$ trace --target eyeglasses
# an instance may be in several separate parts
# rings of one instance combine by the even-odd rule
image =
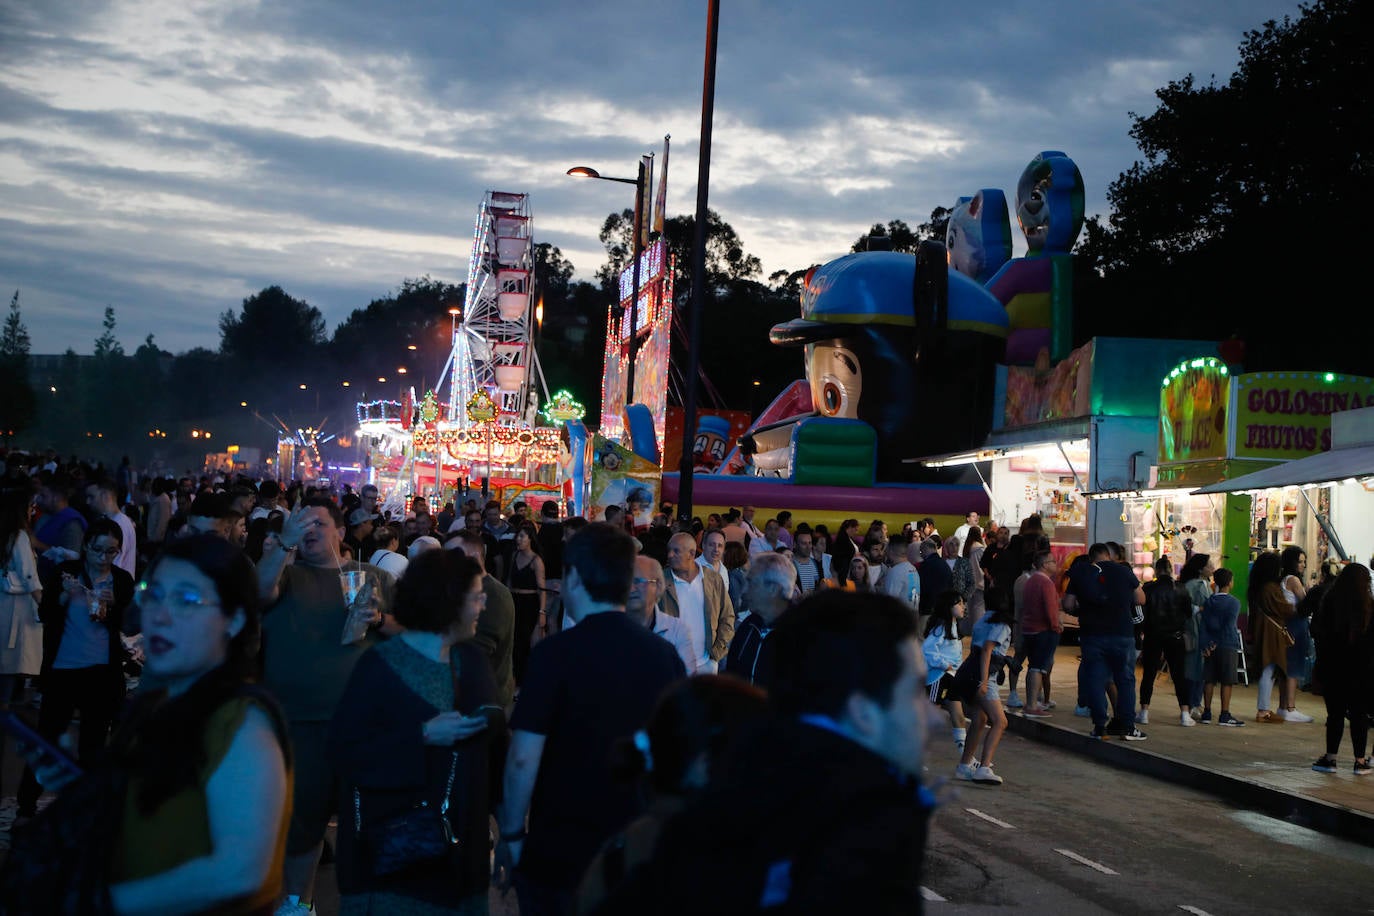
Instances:
[[[121,551],[121,547],[110,547],[98,549],[94,547],[88,547],[87,550],[92,554],[96,556],[111,557],[117,557]]]
[[[195,609],[207,607],[219,607],[218,601],[205,599],[196,589],[188,587],[180,587],[169,589],[160,584],[142,581],[137,584],[134,599],[135,604],[143,611],[160,606],[180,617],[188,617]]]

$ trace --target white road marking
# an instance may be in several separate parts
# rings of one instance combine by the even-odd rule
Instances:
[[[1188,905],[1179,905],[1179,909],[1194,914],[1194,916],[1212,916],[1208,912],[1199,908]]]
[[[1013,825],[994,817],[974,808],[966,808],[966,811],[975,816],[1005,829],[1011,830],[1016,829]]]
[[[923,900],[934,902],[946,902],[946,899],[934,891],[924,886],[920,886],[920,893]]]
[[[1120,874],[1112,869],[1099,863],[1081,856],[1071,850],[1063,849],[1055,849],[1056,852],[1072,860],[1096,870],[1106,875],[1115,876]]]
[[[1374,868],[1374,850],[1367,846],[1345,840],[1257,812],[1244,811],[1231,813],[1231,817],[1251,831],[1284,844],[1319,853],[1323,856],[1339,858],[1359,865],[1364,868]]]

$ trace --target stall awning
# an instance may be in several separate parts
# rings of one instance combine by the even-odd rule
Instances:
[[[1284,462],[1250,473],[1206,485],[1193,492],[1200,494],[1234,492],[1252,492],[1290,486],[1313,486],[1335,484],[1350,480],[1359,480],[1374,477],[1374,444],[1334,449],[1304,458]]]

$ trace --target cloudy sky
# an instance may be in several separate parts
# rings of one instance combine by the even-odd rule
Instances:
[[[694,212],[706,2],[391,0],[0,0],[0,291],[18,290],[35,353],[90,352],[106,304],[115,307],[121,341],[131,351],[151,332],[166,350],[218,345],[217,315],[266,285],[277,284],[321,309],[332,328],[352,310],[420,275],[462,282],[476,209],[488,188],[530,193],[537,240],[557,245],[587,280],[605,257],[595,234],[607,213],[633,203],[629,187],[564,177],[570,165],[589,164],[609,175],[633,176],[636,159],[672,135],[668,214]],[[800,268],[839,255],[875,221],[925,222],[932,210],[983,187],[1013,188],[1023,165],[1041,149],[1062,149],[1077,161],[1088,188],[1088,212],[1106,214],[1105,187],[1138,157],[1127,112],[1153,112],[1156,89],[1191,72],[1201,81],[1229,79],[1245,30],[1299,11],[1289,0],[987,0],[971,7],[904,0],[723,0],[709,200],[763,262],[765,271]]]

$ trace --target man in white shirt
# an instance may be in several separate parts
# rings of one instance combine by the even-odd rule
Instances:
[[[728,591],[728,571],[723,564],[723,557],[726,541],[724,534],[718,530],[704,532],[701,543],[701,555],[697,557],[696,563],[703,568],[716,572],[727,585]]]
[[[953,536],[961,546],[966,542],[970,529],[979,525],[980,517],[980,513],[976,511],[971,511],[966,514],[964,523],[957,528]]]
[[[694,656],[697,660],[697,673],[716,673],[718,663],[728,650],[735,626],[734,611],[721,578],[708,574],[695,563],[695,539],[688,533],[678,533],[670,539],[667,551],[668,566],[662,603],[664,612],[682,621],[691,636]]]
[[[895,535],[889,540],[887,548],[887,566],[879,583],[879,591],[897,598],[912,609],[914,614],[919,609],[920,585],[919,574],[916,567],[919,560],[920,543],[907,540],[900,535]]]
[[[136,578],[136,571],[138,551],[136,529],[131,519],[119,510],[117,502],[117,488],[113,482],[105,480],[87,485],[85,493],[88,506],[97,514],[110,519],[118,525],[122,534],[122,543],[119,554],[115,559],[114,564]]]
[[[664,573],[660,563],[649,557],[640,555],[635,558],[634,578],[626,605],[626,612],[631,618],[641,621],[656,635],[673,645],[682,660],[688,676],[696,673],[699,657],[694,650],[691,636],[684,622],[659,610],[660,597],[664,589]]]
[[[780,526],[776,519],[771,519],[766,522],[763,535],[757,538],[751,538],[748,549],[751,556],[768,552],[775,552],[779,546],[783,546],[779,538]]]

